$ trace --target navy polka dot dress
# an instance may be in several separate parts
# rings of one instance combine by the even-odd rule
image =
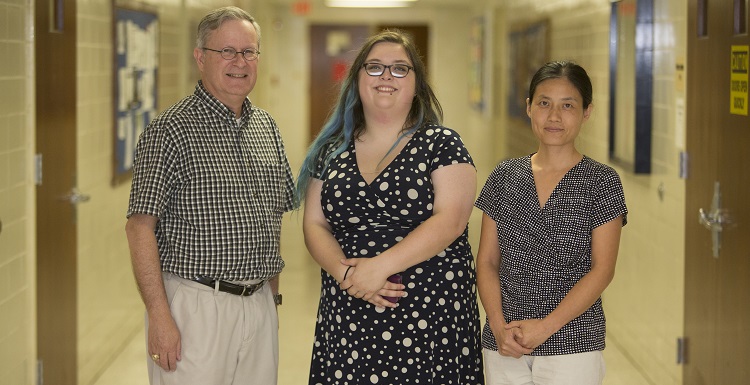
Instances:
[[[310,373],[310,384],[441,384],[483,384],[479,315],[477,306],[474,263],[467,237],[468,229],[444,251],[402,273],[408,296],[399,299],[399,307],[392,309],[378,309],[366,301],[349,296],[330,275],[322,270],[322,285]],[[379,176],[368,185],[358,171],[353,141],[348,149],[331,161],[324,176],[314,176],[324,180],[321,201],[324,213],[347,258],[375,257],[401,240],[432,215],[434,196],[430,173],[438,168],[459,163],[473,163],[470,156],[456,132],[440,126],[428,126],[416,132],[404,148]]]

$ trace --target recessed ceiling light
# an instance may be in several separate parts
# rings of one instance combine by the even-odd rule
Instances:
[[[362,8],[377,8],[400,7],[407,7],[412,5],[418,0],[326,0],[326,6],[331,7],[339,7]]]

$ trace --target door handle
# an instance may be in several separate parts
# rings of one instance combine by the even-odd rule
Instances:
[[[70,193],[66,195],[61,197],[61,199],[70,203],[74,205],[81,203],[87,202],[91,199],[90,195],[80,193],[76,187],[72,188]]]
[[[714,190],[711,208],[707,213],[703,208],[699,208],[699,223],[712,232],[712,250],[714,258],[718,258],[720,254],[721,244],[721,234],[732,222],[731,217],[728,210],[721,208],[721,193],[720,182],[716,181],[714,185]]]

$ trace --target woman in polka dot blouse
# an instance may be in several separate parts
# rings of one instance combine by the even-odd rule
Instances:
[[[410,37],[399,31],[386,31],[370,38],[357,55],[344,82],[334,111],[311,147],[303,164],[298,181],[298,193],[305,201],[303,225],[306,245],[313,258],[321,267],[322,286],[310,372],[309,384],[457,384],[484,384],[477,299],[475,267],[469,243],[467,225],[476,191],[476,173],[470,156],[456,131],[441,126],[442,110],[426,78],[424,66]]]
[[[477,260],[478,288],[487,317],[482,337],[487,384],[551,384],[590,385],[602,383],[604,372],[603,352],[605,340],[605,320],[600,296],[613,278],[622,227],[626,224],[627,210],[619,175],[611,168],[581,154],[575,147],[575,140],[592,111],[592,86],[586,70],[572,62],[549,62],[532,77],[526,106],[532,130],[538,141],[538,150],[530,155],[501,162],[490,175],[475,205],[484,212]]]

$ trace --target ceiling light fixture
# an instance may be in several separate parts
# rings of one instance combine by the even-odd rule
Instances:
[[[408,7],[414,4],[418,0],[326,0],[326,6],[331,7],[365,8],[380,8],[403,7]]]

